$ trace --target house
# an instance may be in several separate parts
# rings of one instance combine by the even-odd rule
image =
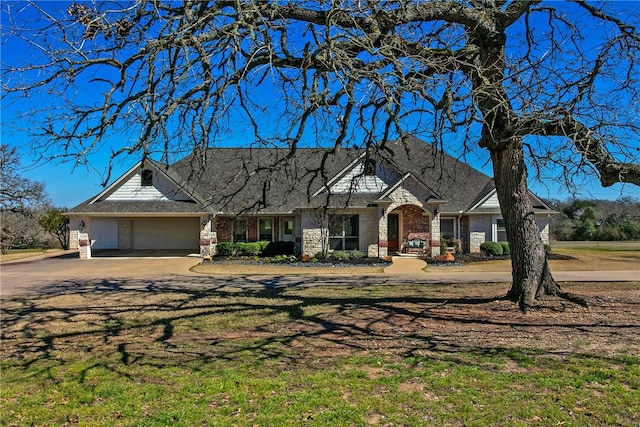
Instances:
[[[132,168],[99,194],[70,210],[71,246],[77,248],[91,244],[91,249],[178,249],[197,252],[203,256],[214,254],[217,242],[274,241],[294,241],[300,253],[313,255],[321,251],[358,250],[370,257],[382,257],[417,247],[425,256],[439,255],[441,238],[458,239],[464,252],[477,252],[484,241],[507,241],[493,179],[415,137],[384,143],[369,150],[355,149],[340,149],[333,152],[319,148],[298,148],[294,153],[284,148],[210,148],[186,157],[169,166],[150,160],[145,160]],[[551,208],[535,195],[530,193],[541,235],[548,244]]]

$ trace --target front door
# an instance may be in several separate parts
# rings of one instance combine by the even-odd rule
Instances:
[[[387,230],[388,238],[388,252],[391,254],[399,251],[399,214],[388,214],[388,226]]]

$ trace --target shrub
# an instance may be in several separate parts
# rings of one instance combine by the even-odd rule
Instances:
[[[295,243],[290,241],[274,241],[276,242],[271,242],[266,246],[262,252],[262,256],[269,257],[280,255],[294,255]]]
[[[503,255],[503,248],[501,244],[497,242],[485,242],[481,244],[480,249],[484,255],[489,256],[498,256]]]
[[[256,242],[250,242],[248,243],[237,243],[237,254],[249,256],[255,256],[259,254],[260,252],[260,244]]]
[[[442,254],[446,253],[448,245],[447,240],[443,238],[440,241],[440,253]]]
[[[231,242],[219,242],[216,247],[216,251],[219,256],[235,256],[237,249],[235,244]]]
[[[337,261],[349,261],[350,257],[349,253],[348,252],[336,250],[331,254],[331,258]]]
[[[328,258],[328,254],[327,252],[319,251],[321,252],[317,252],[313,257],[314,258],[317,260],[324,260]]]
[[[270,242],[268,241],[257,241],[259,242],[255,242],[259,245],[259,251],[262,252],[264,251],[267,246],[268,246]]]
[[[499,242],[503,249],[503,255],[510,255],[510,247],[508,242]]]
[[[358,250],[353,250],[350,255],[351,259],[357,260],[362,258],[364,257],[364,253]]]
[[[440,242],[440,246],[441,252],[442,254],[446,253],[448,248],[453,247],[455,251],[455,253],[461,253],[461,240],[459,239],[452,239],[454,238],[446,239],[442,238]]]

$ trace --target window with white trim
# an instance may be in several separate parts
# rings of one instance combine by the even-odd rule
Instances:
[[[440,221],[440,232],[441,238],[446,239],[453,239],[454,237],[454,219],[452,218],[441,218]]]
[[[258,239],[260,241],[269,241],[269,242],[273,241],[273,218],[260,218],[258,226],[258,234],[259,232]]]
[[[247,222],[246,218],[235,218],[232,223],[232,232],[233,242],[247,242]]]
[[[505,223],[503,219],[501,218],[497,218],[496,221],[496,237],[498,242],[507,242],[507,237]]]
[[[329,218],[329,236],[330,250],[359,250],[359,215],[334,215]]]

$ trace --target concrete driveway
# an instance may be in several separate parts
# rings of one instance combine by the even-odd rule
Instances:
[[[97,290],[110,291],[127,288],[143,288],[155,290],[183,288],[242,287],[315,286],[348,285],[356,286],[378,284],[490,283],[495,282],[510,282],[511,272],[424,272],[419,269],[425,265],[417,259],[415,265],[404,261],[398,261],[393,269],[387,269],[385,274],[349,275],[330,274],[324,275],[199,275],[188,270],[200,262],[200,258],[184,257],[158,258],[137,258],[109,257],[80,260],[77,253],[67,253],[60,256],[27,260],[11,263],[3,263],[0,267],[0,296],[4,297],[28,294],[52,294],[93,291]],[[557,281],[640,281],[640,271],[636,270],[609,271],[553,272]]]
[[[51,292],[55,289],[61,291],[65,287],[74,288],[74,284],[78,286],[93,284],[97,285],[113,282],[147,283],[171,280],[192,275],[189,268],[199,263],[199,258],[182,257],[160,258],[142,257],[138,258],[110,257],[94,258],[90,260],[80,260],[76,251],[58,256],[22,260],[15,262],[3,263],[0,267],[0,295],[4,296],[37,292]]]

